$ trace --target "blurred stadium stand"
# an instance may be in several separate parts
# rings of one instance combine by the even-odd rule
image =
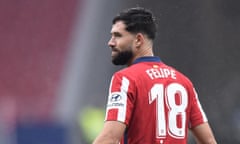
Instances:
[[[16,140],[18,144],[68,144],[67,137],[67,129],[62,126],[63,125],[58,125],[54,123],[51,124],[49,123],[32,124],[28,123],[29,124],[23,124],[19,125],[16,129]]]

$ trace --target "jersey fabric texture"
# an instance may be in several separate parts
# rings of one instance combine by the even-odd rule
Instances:
[[[163,63],[159,57],[140,57],[132,65],[115,73],[112,77],[111,84],[110,84],[105,121],[118,121],[126,124],[127,128],[120,144],[186,144],[187,142],[188,128],[194,127],[208,121],[198,99],[197,94],[190,80],[185,76],[173,68]]]

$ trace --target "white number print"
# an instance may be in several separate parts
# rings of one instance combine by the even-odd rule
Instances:
[[[156,112],[157,120],[156,118],[157,130],[157,136],[158,138],[162,138],[166,137],[167,133],[173,137],[176,138],[180,139],[185,137],[186,110],[188,103],[188,99],[187,90],[180,84],[176,83],[172,83],[166,86],[162,84],[155,84],[151,89],[149,95],[149,101],[150,105],[153,101],[156,101]],[[165,104],[167,107],[167,109],[165,109]]]

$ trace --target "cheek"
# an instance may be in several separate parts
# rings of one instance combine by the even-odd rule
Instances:
[[[118,47],[119,49],[124,50],[132,50],[133,44],[131,40],[124,40],[120,42],[119,41]]]

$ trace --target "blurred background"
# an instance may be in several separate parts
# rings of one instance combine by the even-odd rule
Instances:
[[[173,66],[185,74],[193,81],[216,137],[220,144],[235,144],[240,143],[240,90],[239,86],[240,78],[240,66],[239,61],[240,47],[240,1],[234,0],[204,0],[200,1],[184,0],[173,0],[169,1],[163,0],[81,0],[0,0],[0,122],[0,144],[89,144],[101,128],[103,121],[108,88],[112,74],[121,68],[112,65],[110,58],[110,51],[107,44],[110,37],[111,19],[120,11],[130,7],[141,6],[151,9],[158,19],[158,34],[154,46],[155,55],[159,55],[165,63]],[[194,144],[190,134],[189,143]]]

